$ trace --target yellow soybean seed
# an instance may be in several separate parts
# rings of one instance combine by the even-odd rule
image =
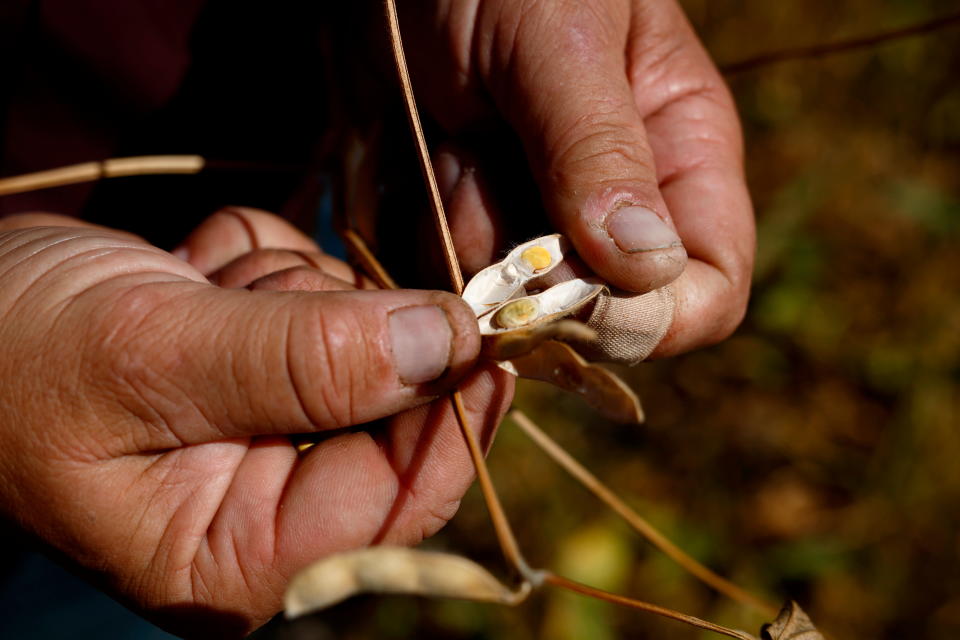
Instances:
[[[550,266],[552,262],[552,257],[548,249],[541,246],[533,246],[523,251],[521,255],[521,260],[535,272],[542,270]]]
[[[496,314],[494,318],[495,324],[502,328],[509,329],[520,327],[528,324],[537,318],[540,310],[538,302],[534,299],[530,298],[522,298],[504,305]]]

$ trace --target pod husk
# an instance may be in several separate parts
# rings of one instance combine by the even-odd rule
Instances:
[[[577,278],[556,285],[537,294],[525,297],[535,301],[540,309],[540,316],[522,327],[503,328],[494,324],[500,309],[516,302],[521,296],[502,303],[488,313],[478,319],[481,335],[487,336],[527,330],[533,327],[540,326],[574,314],[597,297],[607,287],[595,279],[581,279]]]
[[[531,240],[515,247],[504,259],[480,271],[467,283],[462,296],[478,317],[484,316],[508,301],[525,294],[525,284],[548,273],[563,261],[564,256],[569,250],[569,242],[558,233]],[[551,256],[552,263],[544,269],[533,270],[521,259],[522,253],[533,246],[540,246],[548,250]]]
[[[422,551],[402,547],[379,546],[331,555],[307,567],[294,576],[287,588],[284,598],[285,613],[289,619],[328,607],[354,595],[365,593],[388,593],[453,598],[513,605],[522,601],[529,593],[530,585],[524,582],[516,592],[501,583],[482,567],[464,557],[443,553]]]
[[[581,396],[592,407],[608,419],[621,423],[643,423],[644,417],[639,399],[626,383],[612,372],[602,367],[588,363],[568,345],[554,340],[546,340],[532,351],[511,361],[519,376],[544,381]]]
[[[545,323],[540,323],[517,329],[483,336],[481,344],[481,355],[497,361],[504,361],[523,356],[532,351],[547,340],[557,340],[582,344],[592,343],[597,337],[596,332],[585,324],[574,320],[563,319]]]

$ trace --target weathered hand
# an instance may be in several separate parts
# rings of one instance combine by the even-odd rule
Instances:
[[[459,298],[437,291],[353,291],[346,265],[335,262],[285,224],[257,212],[243,211],[215,215],[189,239],[186,256],[222,286],[213,285],[197,268],[130,235],[50,215],[28,215],[0,220],[0,509],[12,519],[102,581],[119,597],[164,626],[192,636],[241,635],[276,613],[287,578],[299,567],[325,554],[374,542],[413,543],[437,530],[451,515],[472,477],[470,461],[447,402],[426,403],[459,380],[476,429],[489,436],[513,390],[506,377],[486,367],[474,368],[479,343],[475,318]],[[286,434],[322,432],[397,415],[357,430],[334,431],[305,455],[299,455]],[[301,265],[316,260],[321,269]]]
[[[669,355],[720,340],[732,331],[743,316],[748,295],[754,243],[752,212],[742,170],[742,143],[734,106],[724,83],[674,0],[558,0],[550,3],[521,0],[426,0],[398,2],[415,87],[425,106],[449,134],[464,140],[489,138],[508,126],[520,140],[553,226],[569,236],[587,265],[614,285],[632,292],[645,292],[675,281],[676,307],[671,328],[653,355]],[[439,152],[435,158],[457,245],[467,269],[476,270],[494,259],[500,217],[526,215],[502,199],[498,203],[487,185],[496,180],[498,158],[480,155],[462,145]]]

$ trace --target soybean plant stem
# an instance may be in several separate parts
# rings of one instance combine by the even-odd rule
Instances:
[[[118,158],[83,163],[0,179],[0,196],[10,195],[48,188],[88,182],[106,178],[142,175],[173,174],[197,174],[206,166],[205,158],[195,155],[161,155]]]
[[[519,410],[513,410],[509,416],[535,444],[599,499],[619,515],[635,530],[657,548],[691,574],[724,595],[753,608],[772,618],[777,615],[777,609],[750,593],[717,574],[697,561],[677,546],[629,506],[534,423],[526,414]]]
[[[372,278],[381,289],[398,289],[399,287],[370,249],[365,240],[352,228],[341,229],[340,235],[345,244],[350,248],[352,255],[359,263],[363,271]]]
[[[464,283],[443,206],[419,117],[413,90],[405,58],[396,9],[395,0],[384,0],[390,39],[396,69],[402,90],[409,124],[414,136],[421,168],[429,192],[433,215],[442,246],[453,291],[458,295],[462,295]],[[480,447],[469,424],[461,393],[456,390],[451,393],[454,410],[477,473],[482,492],[493,522],[498,540],[506,559],[525,580],[535,585],[540,582],[539,574],[531,570],[521,553],[495,490]]]
[[[404,53],[396,9],[395,0],[385,0],[385,7],[392,50],[396,69],[404,98],[409,125],[414,135],[422,173],[428,188],[435,223],[442,245],[447,268],[454,292],[458,295],[462,294],[464,287],[463,279],[445,214],[443,205],[422,128]]]
[[[652,613],[675,620],[703,629],[742,640],[756,640],[755,636],[742,631],[732,629],[713,623],[667,608],[653,604],[600,590],[552,573],[546,572],[542,577],[544,583],[569,590],[590,597]]]
[[[500,545],[506,559],[525,580],[537,587],[542,581],[541,572],[532,570],[523,557],[495,489],[477,439],[468,422],[460,391],[456,390],[452,394],[455,411],[477,473],[479,483]]]

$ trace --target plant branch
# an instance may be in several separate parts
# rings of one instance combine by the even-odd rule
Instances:
[[[781,50],[758,55],[741,61],[720,65],[720,71],[725,75],[733,75],[778,63],[793,60],[821,57],[865,48],[887,42],[929,33],[960,24],[960,12],[933,19],[903,28],[829,43]]]
[[[394,0],[384,0],[390,38],[396,69],[403,93],[409,124],[414,135],[422,172],[428,187],[433,214],[442,245],[453,290],[458,295],[462,294],[464,287],[460,266],[456,255],[418,113],[412,85],[406,63]],[[528,582],[535,586],[541,583],[540,573],[531,570],[523,557],[494,487],[480,447],[469,423],[460,391],[455,389],[451,395],[454,410],[475,468],[482,493],[490,514],[500,546],[509,564]]]
[[[378,286],[384,289],[398,289],[399,287],[370,249],[365,240],[353,229],[347,228],[340,231],[341,238],[351,251],[354,257],[360,263],[360,267],[375,281]]]
[[[614,511],[644,538],[687,571],[719,592],[772,618],[778,613],[776,608],[717,574],[697,561],[677,546],[629,506],[536,425],[526,414],[519,410],[514,410],[508,415],[525,434],[551,458],[599,499]]]
[[[508,562],[525,579],[537,587],[542,581],[541,572],[532,570],[524,559],[495,489],[478,442],[467,420],[460,391],[456,390],[452,394],[456,414],[478,476],[478,480],[501,548]]]
[[[158,174],[196,174],[203,170],[206,164],[205,158],[197,155],[162,155],[160,156],[142,156],[112,159],[82,163],[43,171],[0,179],[0,196],[10,195],[48,188],[88,182],[106,178]]]
[[[607,592],[546,571],[543,576],[544,583],[578,593],[586,596],[652,613],[696,627],[741,640],[756,640],[755,636],[742,631],[732,629],[713,623],[667,608],[643,601]]]
[[[443,205],[422,128],[404,53],[396,9],[395,0],[384,0],[391,44],[394,60],[404,99],[409,124],[414,135],[422,172],[428,188],[435,224],[442,243],[447,268],[454,291],[458,296],[463,292],[464,282],[445,214]]]

